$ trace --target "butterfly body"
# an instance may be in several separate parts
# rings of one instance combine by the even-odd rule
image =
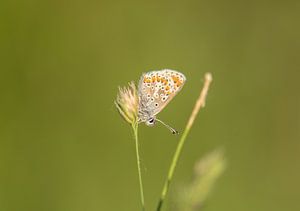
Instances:
[[[182,88],[186,80],[185,76],[181,73],[177,71],[168,69],[156,71],[151,71],[143,74],[139,82],[138,91],[139,102],[138,117],[139,122],[145,122],[149,126],[153,126],[156,120],[156,116],[173,98]]]

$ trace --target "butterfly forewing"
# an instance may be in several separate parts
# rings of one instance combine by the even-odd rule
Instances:
[[[140,80],[138,91],[139,89],[140,107],[144,110],[148,112],[151,116],[159,113],[172,99],[182,88],[186,80],[185,76],[181,73],[174,70],[164,69],[166,70],[153,71],[143,74]]]

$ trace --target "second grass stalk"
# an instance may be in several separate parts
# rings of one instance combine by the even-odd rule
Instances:
[[[160,199],[159,200],[156,211],[160,211],[162,207],[169,189],[170,184],[172,180],[178,161],[180,155],[187,136],[190,130],[199,111],[201,107],[204,107],[207,93],[209,88],[209,86],[212,80],[212,77],[210,73],[206,73],[205,78],[204,85],[197,100],[191,115],[184,131],[180,139],[173,157],[168,173],[167,178],[164,184]]]

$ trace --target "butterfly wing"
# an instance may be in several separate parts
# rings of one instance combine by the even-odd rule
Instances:
[[[158,71],[153,71],[143,74],[140,80],[138,89],[139,91],[140,105],[141,109],[149,113],[150,116],[153,116],[159,113],[173,98],[182,88],[186,80],[185,76],[180,72],[173,70],[166,69]]]

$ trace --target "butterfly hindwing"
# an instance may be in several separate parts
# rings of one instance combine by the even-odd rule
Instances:
[[[174,70],[164,69],[165,70],[146,72],[148,73],[143,74],[140,80],[138,89],[139,93],[140,105],[144,111],[145,110],[151,115],[155,115],[159,113],[173,98],[182,88],[186,80],[185,76],[181,73]]]

